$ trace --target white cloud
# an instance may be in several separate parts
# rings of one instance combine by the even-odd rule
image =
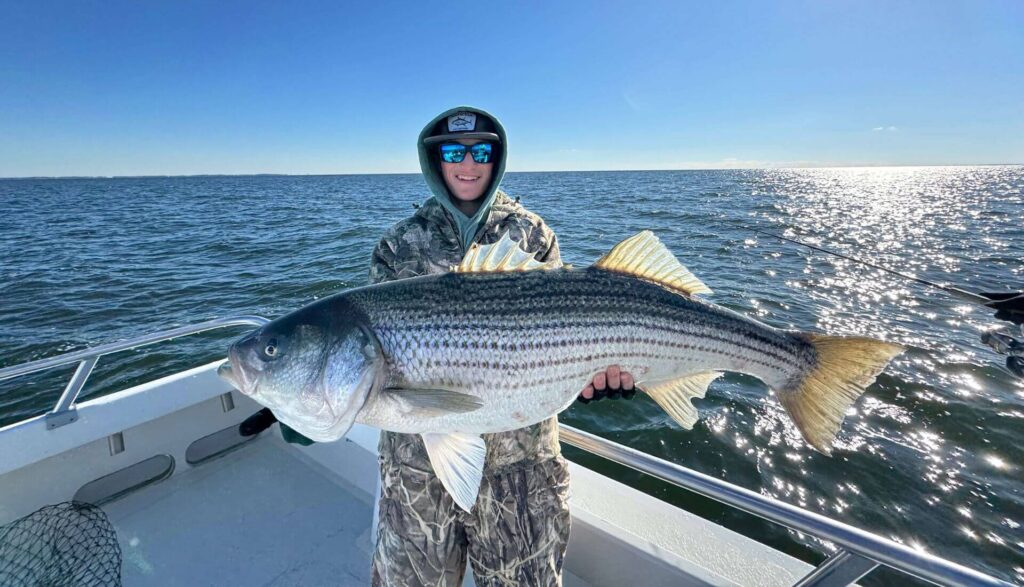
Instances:
[[[898,130],[896,126],[879,126],[872,129],[873,132],[894,132]]]

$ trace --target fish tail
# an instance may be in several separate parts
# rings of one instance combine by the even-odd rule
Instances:
[[[832,445],[847,411],[885,368],[891,359],[903,352],[904,346],[864,337],[845,337],[803,333],[803,337],[815,348],[816,360],[812,368],[791,380],[789,385],[777,390],[781,402],[807,442],[817,450],[830,455]]]

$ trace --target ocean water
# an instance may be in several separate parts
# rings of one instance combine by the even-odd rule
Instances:
[[[756,379],[730,374],[713,384],[706,400],[696,402],[702,419],[692,432],[681,430],[648,398],[574,406],[562,416],[565,422],[666,459],[971,566],[1010,581],[1024,582],[1024,385],[1001,367],[1003,359],[978,342],[980,334],[999,325],[989,314],[940,292],[846,261],[755,234],[755,227],[787,234],[931,280],[976,290],[1024,289],[1024,167],[931,167],[906,168],[508,174],[502,187],[545,218],[558,234],[565,263],[587,265],[624,237],[651,228],[714,293],[710,300],[778,327],[882,337],[908,346],[848,415],[832,458],[814,452],[802,442],[777,402]],[[0,180],[0,367],[176,326],[239,313],[274,317],[323,296],[365,282],[369,253],[384,229],[410,213],[427,192],[419,175]],[[90,397],[222,357],[228,343],[241,331],[187,338],[103,359],[83,395]],[[705,499],[569,449],[568,455],[630,484],[811,561],[822,560],[830,546],[721,507]],[[0,427],[43,412],[56,402],[71,369],[0,383]],[[899,582],[885,573],[873,582]]]

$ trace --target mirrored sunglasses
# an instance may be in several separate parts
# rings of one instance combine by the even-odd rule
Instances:
[[[482,164],[491,163],[493,159],[493,144],[484,142],[468,146],[457,143],[446,143],[440,145],[440,152],[442,161],[449,163],[458,163],[463,161],[468,150],[476,163]]]

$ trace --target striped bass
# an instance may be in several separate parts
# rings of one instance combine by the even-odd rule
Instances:
[[[633,375],[637,385],[679,424],[690,430],[699,416],[690,400],[703,397],[710,383],[725,370],[754,375],[774,390],[807,443],[827,455],[848,409],[903,347],[864,337],[841,337],[779,330],[696,297],[711,291],[676,259],[652,233],[645,231],[619,244],[590,268],[574,269],[539,263],[506,235],[497,244],[472,247],[461,264],[450,273],[412,278],[352,289],[317,301],[271,322],[233,344],[218,372],[242,392],[271,409],[284,424],[319,442],[339,440],[355,421],[395,432],[422,434],[434,471],[459,505],[469,512],[477,497],[486,448],[480,434],[511,430],[540,422],[568,408],[591,378],[615,364]]]

